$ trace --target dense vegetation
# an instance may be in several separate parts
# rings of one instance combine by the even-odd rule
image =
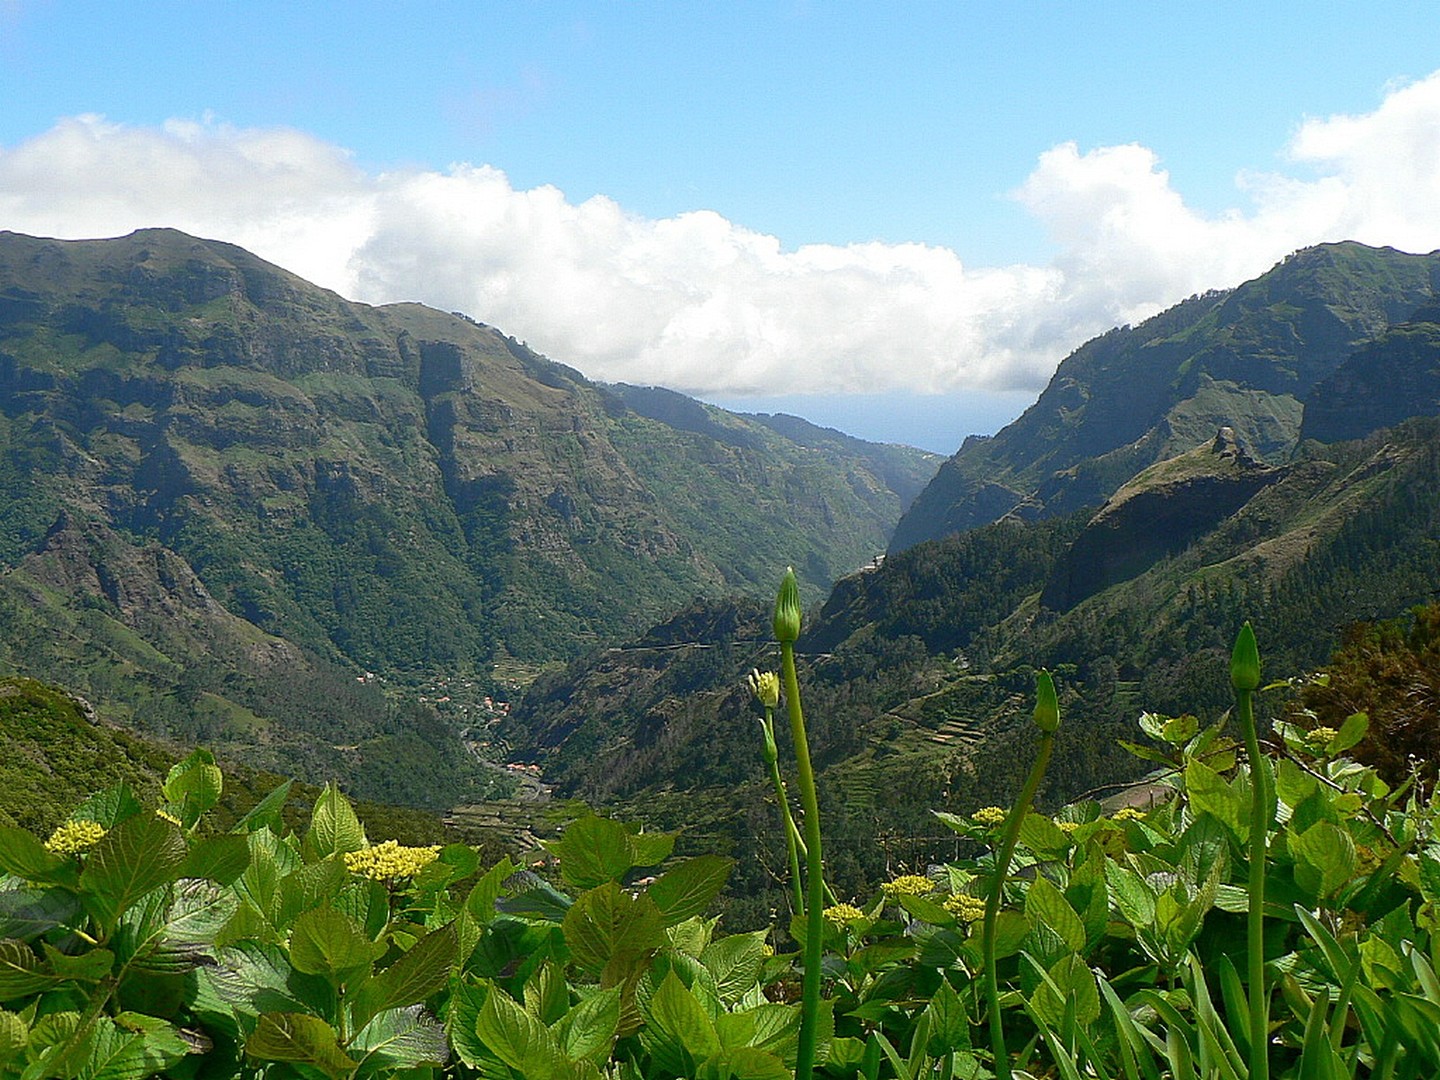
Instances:
[[[870,894],[817,901],[821,867],[811,814],[812,887],[787,924],[811,961],[800,998],[801,956],[780,924],[746,934],[706,916],[733,866],[713,853],[676,857],[675,836],[588,815],[573,821],[534,868],[482,864],[469,846],[375,844],[343,795],[326,787],[299,829],[284,820],[285,786],[222,825],[223,776],[206,751],[191,753],[142,799],[124,782],[85,800],[48,834],[0,826],[0,1075],[19,1077],[267,1076],[344,1078],[437,1075],[503,1078],[786,1080],[817,1075],[839,1080],[1002,1075],[1114,1078],[1432,1076],[1440,1064],[1440,988],[1432,962],[1440,888],[1433,806],[1408,779],[1395,787],[1345,754],[1368,736],[1364,713],[1329,728],[1303,713],[1275,721],[1261,743],[1249,708],[1262,670],[1247,625],[1230,666],[1241,726],[1146,712],[1133,750],[1157,770],[1124,801],[1079,800],[1045,815],[1029,803],[1048,754],[1042,753],[1019,800],[935,817],[955,840],[950,856],[916,873],[894,874]],[[1044,675],[1033,713],[1042,747],[1069,722]],[[798,688],[787,674],[786,708],[798,708]],[[1421,628],[1410,652],[1427,656]],[[756,687],[769,708],[779,696]]]

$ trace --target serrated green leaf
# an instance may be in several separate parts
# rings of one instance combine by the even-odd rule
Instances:
[[[28,946],[13,940],[0,940],[0,1002],[14,1001],[47,988],[58,981],[55,976],[47,972],[39,959]]]
[[[367,845],[364,830],[349,801],[334,783],[327,785],[316,801],[310,824],[302,844],[302,853],[307,863],[320,861],[335,855],[359,850]]]
[[[618,986],[592,993],[573,1007],[563,1016],[554,1029],[555,1038],[566,1058],[573,1062],[588,1061],[602,1067],[610,1057],[621,1015],[621,991]]]
[[[1248,836],[1248,801],[1228,784],[1221,775],[1199,760],[1192,759],[1187,763],[1185,771],[1185,789],[1192,809],[1197,813],[1209,813],[1224,825],[1237,841],[1243,842]]]
[[[500,1060],[526,1078],[550,1076],[563,1067],[564,1059],[546,1027],[500,989],[492,986],[479,1011],[476,1023],[476,1034],[481,1043]]]
[[[1359,865],[1354,842],[1348,831],[1330,823],[1321,821],[1297,836],[1291,834],[1289,838],[1290,853],[1298,860],[1296,871],[1296,881],[1322,899],[1329,896],[1353,878]]]
[[[112,931],[125,910],[151,890],[176,880],[187,853],[186,842],[175,824],[151,814],[138,814],[124,820],[108,831],[87,857],[80,881],[85,903],[105,933]]]
[[[593,973],[599,973],[616,958],[623,960],[648,955],[664,946],[666,941],[661,914],[648,894],[635,897],[612,881],[582,894],[567,912],[564,922],[565,939],[575,962]]]
[[[700,957],[701,961],[714,978],[716,993],[723,1004],[732,1005],[757,984],[765,958],[764,946],[765,930],[719,938],[704,949]]]
[[[283,810],[294,782],[287,779],[264,797],[239,820],[231,831],[240,834],[253,833],[264,829],[283,830]]]
[[[316,908],[302,913],[295,921],[290,944],[290,963],[302,973],[322,976],[334,982],[353,981],[369,968],[376,948],[352,921],[342,913],[326,908]]]
[[[640,1033],[642,1043],[661,1067],[680,1075],[693,1075],[697,1065],[719,1051],[720,1043],[714,1024],[696,997],[671,970],[665,977],[643,1008],[646,1022]]]
[[[356,997],[356,1023],[365,1023],[371,1017],[383,1011],[420,1003],[446,985],[457,948],[457,941],[454,924],[450,923],[422,937],[390,966],[375,975]]]
[[[178,878],[204,878],[226,886],[232,883],[249,867],[250,849],[245,837],[236,833],[208,837],[193,841],[188,853],[177,871]]]
[[[617,882],[636,865],[632,836],[620,822],[588,814],[569,823],[558,840],[546,841],[544,846],[560,860],[561,876],[568,885],[581,889],[593,888],[609,882]]]
[[[1342,724],[1339,730],[1326,746],[1326,753],[1332,757],[1343,753],[1361,742],[1368,732],[1369,720],[1367,713],[1359,712],[1349,716]]]
[[[75,881],[76,869],[71,861],[46,849],[40,841],[27,830],[0,825],[0,870],[29,881],[48,882]]]
[[[657,866],[669,858],[673,850],[678,834],[671,832],[651,832],[635,831],[630,834],[631,855],[634,867],[644,867]]]
[[[49,930],[71,922],[82,910],[78,897],[70,890],[62,888],[39,889],[13,881],[14,888],[0,888],[0,939],[9,938],[24,941],[30,941]]]
[[[246,1040],[245,1049],[247,1054],[260,1060],[291,1062],[310,1066],[338,1080],[359,1065],[340,1048],[335,1031],[320,1018],[298,1013],[264,1013],[260,1018],[255,1030]]]
[[[648,888],[649,896],[660,912],[666,926],[674,925],[690,917],[702,915],[723,886],[734,864],[734,860],[721,856],[703,855],[682,861],[665,872]]]
[[[959,996],[947,981],[942,979],[925,1010],[929,1020],[928,1052],[935,1058],[958,1050],[969,1050],[971,1046],[968,1015]]]
[[[108,830],[112,829],[123,821],[141,813],[143,808],[126,781],[121,782],[92,795],[79,805],[70,815],[72,819],[93,821]]]
[[[340,858],[328,858],[322,861],[301,865],[281,878],[270,908],[277,926],[286,926],[302,913],[325,904],[349,883],[351,877]]]
[[[1037,877],[1031,884],[1025,899],[1025,912],[1032,925],[1043,924],[1054,932],[1068,949],[1077,952],[1085,947],[1087,936],[1083,922],[1060,891],[1047,878]]]
[[[357,1076],[369,1075],[380,1069],[401,1069],[427,1066],[442,1067],[449,1059],[449,1048],[444,1028],[417,1004],[402,1008],[388,1009],[376,1015],[355,1035],[346,1048],[348,1053],[361,1059]]]
[[[217,805],[223,792],[223,774],[216,765],[212,753],[203,749],[196,749],[188,757],[171,768],[162,790],[167,801],[181,809],[181,818],[188,829],[207,811]]]

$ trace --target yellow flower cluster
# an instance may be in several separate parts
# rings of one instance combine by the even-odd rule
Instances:
[[[987,806],[977,810],[970,816],[973,822],[987,826],[994,826],[1002,824],[1008,816],[1004,809],[994,806]]]
[[[56,854],[73,854],[85,851],[96,845],[105,835],[107,830],[96,822],[87,820],[68,820],[56,828],[45,843],[46,849]]]
[[[345,866],[353,873],[378,881],[412,877],[438,857],[440,846],[418,847],[403,847],[393,840],[387,840],[377,845],[344,854]]]
[[[844,927],[850,923],[864,918],[863,911],[851,904],[842,902],[824,909],[823,917],[838,927]]]
[[[155,816],[178,826],[182,826],[181,820],[164,809],[155,809]]]
[[[981,898],[965,894],[956,894],[947,898],[943,903],[944,909],[957,918],[966,922],[976,922],[984,917],[985,907],[985,901]]]
[[[885,896],[893,898],[903,895],[923,896],[935,891],[936,886],[931,880],[921,875],[907,874],[882,884],[881,889]]]
[[[1310,730],[1305,737],[1306,746],[1314,751],[1323,753],[1330,743],[1338,733],[1336,729],[1326,726],[1320,726]]]
[[[780,691],[780,683],[778,674],[770,671],[762,672],[753,669],[747,679],[752,692],[756,698],[763,707],[772,709],[778,706]]]
[[[1066,834],[1070,834],[1076,831],[1079,827],[1081,823],[1072,821],[1057,821],[1056,824],[1059,829]]]
[[[1143,820],[1145,816],[1144,812],[1129,806],[1125,806],[1116,810],[1112,816],[1113,821],[1121,822],[1129,820]]]

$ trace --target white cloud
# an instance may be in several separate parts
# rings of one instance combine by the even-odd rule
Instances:
[[[1153,152],[1137,144],[1082,150],[1068,142],[1044,152],[1015,196],[1050,232],[1058,253],[1048,266],[969,267],[952,250],[920,244],[811,245],[785,252],[778,241],[703,210],[661,220],[642,219],[602,196],[575,205],[553,186],[515,191],[504,173],[487,165],[368,175],[343,150],[299,131],[238,129],[209,120],[142,129],[79,116],[0,154],[0,228],[66,237],[116,235],[141,226],[168,225],[236,243],[353,298],[374,302],[416,299],[489,322],[598,379],[654,383],[709,394],[1039,388],[1065,352],[1113,324],[1138,320],[1198,290],[1238,283],[1306,244],[1347,238],[1423,251],[1440,245],[1440,74],[1391,92],[1373,113],[1311,120],[1300,126],[1288,152],[1299,176],[1249,173],[1236,179],[1244,209],[1209,217],[1190,210]]]

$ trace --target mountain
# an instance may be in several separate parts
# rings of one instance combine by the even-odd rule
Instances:
[[[1397,617],[1440,593],[1440,404],[1433,287],[1440,259],[1344,244],[1299,253],[1264,277],[1229,293],[1194,298],[1136,328],[1119,329],[1076,351],[1027,415],[992,439],[972,439],[945,465],[905,518],[914,529],[933,510],[934,539],[896,540],[883,563],[843,579],[809,616],[797,650],[831,864],[839,891],[861,891],[865,880],[943,858],[954,839],[930,825],[932,808],[964,812],[1010,800],[1033,751],[1028,718],[1035,666],[1056,673],[1066,719],[1042,801],[1107,791],[1151,766],[1118,750],[1117,739],[1138,740],[1137,714],[1220,716],[1231,702],[1227,660],[1238,626],[1250,619],[1260,639],[1266,679],[1300,676],[1324,664],[1350,623]],[[744,672],[779,665],[767,627],[768,588],[745,603],[702,604],[620,646],[540,677],[501,730],[516,753],[540,765],[561,793],[625,805],[627,812],[668,827],[678,823],[736,857],[755,905],[781,903],[771,868],[784,865]]]
[[[180,738],[210,737],[271,767],[301,766],[335,775],[384,774],[382,798],[453,762],[435,756],[435,730],[378,689],[444,680],[477,700],[515,667],[554,661],[632,632],[696,597],[752,588],[778,564],[794,564],[811,599],[883,549],[896,519],[939,461],[922,451],[855,443],[800,424],[794,438],[765,423],[657,391],[598,385],[486,325],[410,303],[376,307],[349,302],[232,246],[165,230],[143,230],[117,240],[64,242],[0,232],[0,652],[0,667],[58,682],[114,707],[119,719]]]
[[[1194,297],[1136,326],[1117,328],[1084,345],[1064,360],[1034,406],[991,439],[969,440],[938,472],[896,527],[890,551],[1016,514],[1030,519],[1098,505],[1143,468],[1208,441],[1221,426],[1229,426],[1258,459],[1277,464],[1297,446],[1306,411],[1352,413],[1336,374],[1355,355],[1358,347],[1390,332],[1433,301],[1440,278],[1440,253],[1419,256],[1343,242],[1301,250],[1265,274],[1234,289]],[[1374,421],[1382,427],[1416,412],[1376,407]],[[1323,434],[1353,439],[1375,428],[1338,430],[1322,423]],[[1380,393],[1393,406],[1404,399],[1400,393]],[[1388,347],[1391,355],[1404,345],[1397,339]]]

